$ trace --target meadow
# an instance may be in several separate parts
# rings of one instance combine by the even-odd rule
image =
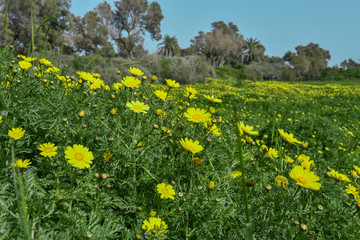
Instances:
[[[155,76],[146,76],[141,70],[141,64],[130,66],[127,71],[117,71],[117,82],[108,82],[98,73],[79,71],[72,77],[46,59],[15,56],[9,47],[0,48],[0,198],[0,239],[358,239],[360,235],[360,202],[359,191],[360,164],[359,119],[360,87],[359,82],[310,82],[294,83],[278,81],[241,81],[225,73],[193,85],[181,85],[174,79],[159,79]]]

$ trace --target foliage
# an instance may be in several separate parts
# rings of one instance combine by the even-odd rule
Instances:
[[[265,47],[261,44],[259,40],[253,38],[249,38],[245,40],[244,45],[244,51],[243,55],[244,61],[245,64],[249,64],[252,62],[258,62],[264,58]]]
[[[296,47],[296,53],[288,51],[283,57],[284,61],[288,62],[293,68],[287,70],[287,72],[291,72],[289,76],[293,76],[297,81],[310,80],[315,80],[321,75],[321,70],[327,67],[327,60],[330,60],[331,56],[329,51],[323,49],[317,44],[311,42],[306,46],[302,46],[300,45]],[[284,76],[288,76],[287,74]]]
[[[0,198],[0,233],[2,239],[24,239],[23,230],[28,228],[35,239],[155,239],[247,239],[356,239],[359,234],[360,203],[348,191],[349,183],[337,180],[331,174],[332,168],[349,177],[356,191],[360,188],[360,174],[353,165],[359,166],[360,149],[359,140],[360,133],[359,112],[360,89],[359,82],[337,84],[326,82],[293,83],[270,81],[242,81],[240,88],[233,85],[244,75],[246,67],[240,64],[233,68],[224,66],[216,69],[221,78],[174,88],[164,85],[153,85],[146,64],[153,65],[160,73],[163,64],[170,68],[167,74],[177,74],[187,78],[187,71],[198,71],[205,68],[199,63],[207,63],[197,57],[167,58],[153,54],[141,66],[141,70],[127,67],[140,67],[134,63],[127,65],[114,80],[117,84],[104,83],[100,74],[80,72],[71,77],[66,70],[42,65],[37,58],[29,69],[21,69],[19,63],[22,59],[15,60],[10,47],[0,48]],[[90,168],[77,169],[66,160],[66,149],[76,144],[86,147],[94,157]],[[50,141],[58,147],[55,157],[42,156],[39,146]],[[113,64],[112,59],[100,58],[92,66],[100,67],[115,64],[114,72],[120,67],[121,57]],[[309,176],[316,176],[316,180],[321,186],[320,190],[303,188]],[[16,141],[8,136],[11,128],[23,128],[26,134]],[[124,76],[130,79],[139,78],[137,86],[132,88],[119,85]],[[31,164],[21,170],[12,165],[16,159],[31,159]],[[168,96],[160,99],[154,90],[165,90]],[[306,176],[292,170],[296,168],[308,168]],[[286,184],[279,184],[274,179],[287,179]],[[72,155],[72,160],[82,161],[81,156]],[[238,120],[234,120],[234,107],[238,113]],[[245,234],[250,229],[254,236]],[[161,65],[156,59],[165,59]]]
[[[153,40],[161,40],[160,27],[160,23],[163,18],[160,6],[156,1],[149,3],[144,0],[123,0],[121,1],[116,1],[115,4],[116,9],[113,13],[113,20],[111,23],[111,34],[112,38],[116,43],[119,49],[124,56],[133,59],[134,57],[134,52],[135,48],[143,44],[143,36],[147,30]]]
[[[223,21],[220,21],[212,23],[212,31],[205,33],[201,31],[198,36],[196,36],[190,41],[192,42],[191,47],[197,53],[205,56],[209,59],[213,66],[217,67],[232,63],[237,61],[241,58],[243,41],[243,36],[238,33],[238,27],[231,22],[226,25]]]
[[[164,56],[169,57],[179,55],[180,51],[180,49],[177,38],[175,37],[170,37],[169,35],[165,35],[163,41],[164,42],[159,43],[158,46],[158,53]]]
[[[63,43],[66,45],[69,44],[68,39],[66,39],[64,35],[65,31],[69,30],[70,6],[70,0],[51,0],[43,1],[21,0],[12,0],[7,2],[7,39],[5,39],[3,34],[0,35],[0,42],[4,43],[11,44],[21,53],[27,53],[29,48],[31,32],[30,24],[31,20],[31,13],[32,13],[34,21],[35,47],[43,49],[60,49]],[[4,5],[0,5],[0,19],[5,19],[5,10]],[[4,22],[0,20],[0,28],[4,30]]]

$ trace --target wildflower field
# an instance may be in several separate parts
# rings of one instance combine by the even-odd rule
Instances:
[[[79,72],[73,77],[44,58],[15,57],[8,47],[0,49],[0,239],[281,239],[359,239],[360,233],[360,160],[359,124],[360,85],[355,82],[345,84],[268,82],[237,81],[231,78],[207,79],[205,83],[182,86],[172,79],[159,79],[155,76],[144,76],[140,65],[129,66],[128,72],[119,73],[117,82],[109,83],[97,73]]]

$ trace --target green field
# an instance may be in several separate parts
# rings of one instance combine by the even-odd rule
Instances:
[[[360,83],[355,81],[290,83],[281,81],[243,81],[222,75],[202,83],[177,87],[173,82],[163,85],[155,84],[163,80],[140,74],[141,65],[131,66],[131,71],[119,73],[117,83],[102,82],[100,74],[81,72],[72,77],[44,60],[15,58],[9,49],[1,49],[0,74],[0,225],[0,239],[253,239],[357,239],[360,235],[360,198],[358,193],[360,170],[360,117]]]

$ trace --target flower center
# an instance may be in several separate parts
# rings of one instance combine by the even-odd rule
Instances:
[[[193,152],[195,149],[193,146],[189,145],[188,145],[184,148],[188,151]]]
[[[304,185],[307,185],[308,184],[308,180],[305,178],[301,176],[295,179],[297,180],[297,181]]]
[[[136,84],[133,82],[129,82],[126,84],[130,87],[132,87]]]
[[[137,110],[142,110],[142,106],[140,105],[134,105],[133,108]]]
[[[202,116],[199,114],[194,114],[193,117],[193,119],[197,120],[201,119]]]
[[[19,133],[13,133],[13,138],[17,138],[21,136],[20,135]]]
[[[76,153],[75,155],[75,159],[78,161],[83,161],[84,157],[85,156],[81,153]]]
[[[164,194],[169,194],[169,190],[165,188],[162,190],[163,195]]]
[[[44,149],[44,152],[47,153],[51,153],[52,151],[52,149],[48,147]]]

